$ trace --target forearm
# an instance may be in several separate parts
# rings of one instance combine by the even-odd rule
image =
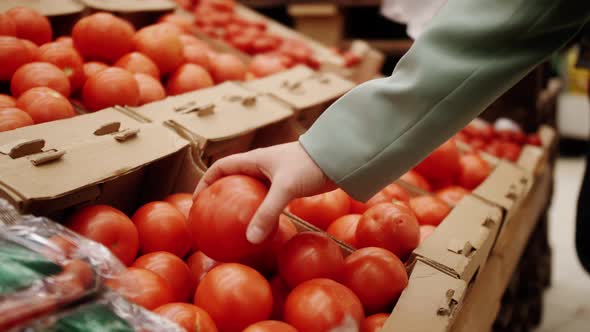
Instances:
[[[590,1],[542,0],[452,0],[400,62],[391,77],[369,82],[356,88],[333,105],[300,140],[305,149],[330,178],[356,198],[365,199],[405,172],[459,130],[539,63],[575,35],[589,18]]]

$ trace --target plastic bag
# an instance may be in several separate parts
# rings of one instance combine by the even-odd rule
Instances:
[[[4,199],[0,202],[0,330],[19,324],[26,320],[69,305],[94,294],[101,288],[104,280],[122,272],[126,268],[104,246],[82,237],[60,225],[47,219],[27,215],[21,216]]]
[[[432,20],[440,10],[447,2],[447,0],[383,0],[381,11],[382,15],[394,21],[407,25],[407,32],[410,37],[416,40],[422,32],[426,29]]]
[[[106,292],[95,300],[72,309],[55,314],[45,316],[12,329],[11,332],[100,332],[130,332],[134,331],[149,332],[184,332],[182,328],[174,323],[158,315],[129,302],[113,292]]]

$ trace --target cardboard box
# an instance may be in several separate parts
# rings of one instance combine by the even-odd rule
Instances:
[[[297,66],[289,70],[267,77],[244,83],[244,86],[260,93],[272,96],[282,101],[291,107],[296,110],[296,116],[304,128],[309,128],[327,107],[340,97],[353,88],[356,84],[331,73],[322,73],[316,72],[305,66]]]
[[[154,122],[163,123],[174,130],[180,135],[196,143],[195,147],[200,159],[208,166],[217,160],[228,155],[246,151],[250,149],[257,130],[266,126],[283,121],[293,116],[293,111],[283,103],[269,96],[258,94],[235,83],[227,82],[214,87],[167,98],[164,100],[148,104],[134,109],[135,113]]]
[[[0,133],[0,197],[8,200],[22,212],[55,217],[58,221],[67,209],[86,204],[110,204],[130,214],[139,203],[161,198],[184,187],[188,183],[196,183],[195,174],[199,173],[195,164],[191,162],[191,144],[160,124],[152,123],[120,108],[111,108],[94,113]]]
[[[78,0],[81,2],[92,12],[103,11],[110,12],[127,20],[133,24],[137,29],[153,23],[157,21],[161,15],[172,12],[176,9],[176,3],[171,0]]]
[[[294,19],[296,30],[307,36],[316,40],[325,45],[335,47],[342,41],[344,19],[339,9],[338,5],[327,3],[312,3],[310,4],[293,4],[288,6],[288,13]]]
[[[463,280],[454,278],[418,260],[413,269],[410,276],[408,286],[402,293],[390,316],[382,328],[383,332],[401,331],[406,332],[444,332],[449,331],[463,303],[467,287],[467,283]]]

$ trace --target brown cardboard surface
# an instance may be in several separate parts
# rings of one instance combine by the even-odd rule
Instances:
[[[84,9],[84,5],[78,1],[74,0],[2,0],[0,3],[0,12],[3,12],[17,6],[29,7],[38,11],[45,16],[57,16],[81,13]]]
[[[471,195],[466,195],[453,209],[432,235],[417,248],[413,251],[413,259],[418,259],[452,276],[469,282],[484,263],[491,250],[502,222],[502,212],[500,208],[491,205]]]
[[[143,12],[156,11],[167,11],[174,10],[176,6],[175,2],[168,0],[78,0],[83,3],[88,7],[97,10],[125,13]]]
[[[420,261],[417,261],[410,276],[408,286],[401,295],[394,309],[381,331],[386,332],[394,332],[398,331],[409,332],[445,332],[449,330],[459,311],[465,295],[467,284],[464,280],[456,279]]]
[[[246,87],[262,93],[270,94],[292,106],[297,110],[303,110],[324,104],[340,97],[353,88],[356,84],[331,73],[318,73],[305,66],[297,66],[291,69],[265,78],[259,79],[245,83]]]

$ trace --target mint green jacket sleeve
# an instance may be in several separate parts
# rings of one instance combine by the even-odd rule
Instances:
[[[334,103],[299,140],[304,148],[326,174],[330,178],[355,198],[365,200],[412,167],[478,115],[498,97],[522,78],[533,68],[569,41],[590,20],[590,0],[451,0],[400,61],[391,76],[362,84]]]

